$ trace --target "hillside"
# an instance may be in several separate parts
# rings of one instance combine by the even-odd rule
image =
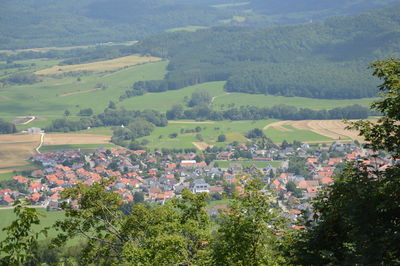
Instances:
[[[170,62],[168,68],[169,72],[164,81],[149,82],[143,87],[151,91],[171,90],[202,82],[227,80],[226,90],[232,92],[241,92],[334,99],[371,97],[375,95],[377,82],[371,78],[368,68],[371,61],[381,58],[400,56],[400,4],[392,7],[351,16],[330,18],[324,22],[253,29],[238,27],[220,27],[194,32],[179,32],[162,34],[145,40],[133,47],[135,52],[168,58]]]
[[[291,1],[290,5],[283,4],[278,0],[261,1],[253,0],[245,2],[240,0],[140,0],[133,1],[127,0],[75,0],[63,1],[41,0],[5,0],[0,2],[0,49],[8,49],[89,44],[114,41],[125,41],[142,39],[154,34],[177,28],[182,29],[195,30],[197,25],[204,27],[222,25],[233,25],[260,26],[303,22],[322,19],[334,15],[344,15],[385,6],[396,1],[394,0],[376,1],[372,0],[348,1],[311,1],[307,0]]]

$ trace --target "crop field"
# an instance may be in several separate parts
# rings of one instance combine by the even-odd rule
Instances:
[[[270,165],[273,167],[278,167],[280,166],[282,162],[278,161],[265,162],[263,161],[253,161],[249,160],[237,161],[228,161],[216,160],[215,163],[217,163],[219,168],[229,168],[231,164],[239,164],[243,166],[241,167],[249,167],[253,165],[254,165],[258,168],[264,168],[268,165]]]
[[[148,142],[147,147],[151,149],[160,148],[199,148],[200,145],[203,149],[207,145],[223,146],[234,141],[237,141],[243,144],[249,140],[244,136],[249,129],[258,128],[262,128],[267,124],[275,122],[277,120],[262,120],[260,121],[206,121],[202,122],[192,121],[171,121],[167,127],[157,127],[150,136],[143,137],[137,140],[140,142],[144,140]],[[226,142],[217,142],[217,139],[220,134],[225,134],[227,138]],[[172,137],[169,135],[176,133],[178,137]],[[198,128],[198,132],[196,132],[196,128]]]
[[[47,119],[51,119],[62,117],[65,110],[69,110],[72,115],[76,115],[81,109],[88,108],[92,108],[96,114],[101,112],[107,107],[110,100],[118,103],[119,96],[123,94],[134,82],[142,80],[158,79],[162,79],[166,73],[165,69],[168,62],[164,61],[151,63],[130,67],[112,73],[83,75],[78,77],[66,76],[57,78],[51,77],[43,77],[40,83],[28,85],[14,85],[0,89],[1,100],[0,109],[0,116],[10,121],[19,116],[33,115]],[[104,89],[96,90],[100,84]],[[136,109],[132,105],[130,109]]]
[[[160,61],[162,58],[152,57],[145,57],[137,55],[132,55],[130,56],[122,57],[114,59],[95,62],[82,64],[68,65],[58,66],[60,65],[52,66],[52,67],[35,72],[35,74],[40,75],[54,75],[66,73],[70,72],[87,71],[100,72],[116,70],[141,64]]]
[[[12,171],[14,167],[15,168],[28,165],[26,160],[30,157],[35,154],[35,148],[39,145],[40,141],[40,135],[10,135],[6,134],[4,135],[0,135],[0,169]]]
[[[45,146],[56,145],[62,145],[83,144],[108,144],[110,140],[110,136],[95,134],[46,134],[44,138],[44,144]]]
[[[281,121],[266,125],[264,128],[266,135],[275,141],[280,142],[284,140],[291,141],[296,140],[310,143],[317,142],[331,142],[337,140],[346,141],[354,140],[363,141],[362,137],[358,136],[358,132],[345,129],[346,125],[343,121],[339,120],[303,120],[299,121]]]

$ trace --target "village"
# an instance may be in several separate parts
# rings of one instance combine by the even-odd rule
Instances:
[[[112,183],[106,188],[120,195],[125,203],[152,202],[162,204],[173,197],[179,197],[184,189],[188,189],[193,193],[210,193],[210,200],[215,202],[209,211],[210,215],[216,214],[220,208],[227,208],[225,200],[235,193],[243,193],[243,184],[240,179],[245,176],[258,176],[265,184],[265,188],[276,193],[276,203],[283,211],[283,215],[293,221],[306,212],[311,212],[310,200],[316,197],[321,188],[334,182],[334,176],[345,167],[346,162],[360,162],[382,170],[395,163],[383,154],[379,155],[357,143],[345,143],[335,142],[330,144],[310,145],[296,142],[292,144],[287,143],[267,149],[259,149],[255,142],[247,145],[234,143],[221,150],[208,149],[201,154],[164,152],[159,151],[149,152],[145,150],[107,149],[99,147],[92,153],[85,153],[79,150],[63,150],[34,155],[31,160],[39,167],[26,176],[15,175],[10,187],[0,189],[0,205],[12,205],[18,198],[26,198],[31,204],[43,207],[50,211],[60,210],[61,192],[80,183],[91,185],[104,179],[112,179]],[[254,165],[242,167],[240,154],[246,154],[247,158],[264,166],[259,168]],[[219,167],[218,162],[227,162],[228,168]],[[272,167],[278,163],[278,167]]]

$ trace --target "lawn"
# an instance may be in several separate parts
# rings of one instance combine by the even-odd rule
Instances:
[[[244,143],[248,141],[244,136],[247,131],[254,128],[262,128],[268,124],[278,120],[272,120],[249,121],[250,120],[242,121],[206,121],[202,122],[190,121],[170,121],[167,127],[157,127],[150,136],[143,137],[138,139],[139,142],[146,140],[150,143],[146,146],[151,149],[162,148],[176,148],[180,149],[187,148],[194,148],[193,142],[204,142],[210,145],[225,146],[233,141],[237,141],[241,143]],[[221,134],[225,134],[227,138],[227,142],[217,142],[217,137]],[[189,133],[185,133],[185,130],[194,130],[198,127],[200,128],[200,132]],[[175,138],[171,138],[169,134],[177,133],[179,135]]]
[[[230,161],[226,161],[216,160],[215,163],[217,163],[219,168],[229,168],[231,164],[239,164],[243,166],[241,167],[249,167],[253,165],[254,165],[258,168],[264,168],[268,165],[270,165],[275,168],[280,166],[282,162],[280,161],[274,161],[268,162],[260,161],[244,160]]]

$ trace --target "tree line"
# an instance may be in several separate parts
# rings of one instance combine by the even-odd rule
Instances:
[[[66,118],[54,120],[45,130],[51,132],[62,132],[77,131],[86,129],[91,127],[112,126],[127,126],[133,121],[137,121],[138,118],[149,123],[155,126],[166,126],[168,122],[164,114],[157,111],[151,110],[135,111],[122,109],[118,110],[114,110],[106,109],[103,113],[89,117],[82,118],[78,121],[74,121]]]
[[[7,122],[0,118],[0,134],[9,134],[16,133],[17,131],[15,125],[13,123]]]
[[[329,110],[314,110],[306,108],[301,108],[299,109],[293,106],[283,105],[277,105],[269,108],[267,107],[243,106],[239,108],[232,108],[227,110],[219,111],[212,110],[208,105],[199,105],[186,110],[180,105],[176,105],[166,112],[166,117],[170,120],[186,119],[209,120],[221,121],[222,120],[260,120],[274,118],[274,119],[291,120],[315,120],[338,119],[366,119],[372,112],[367,108],[356,104],[354,105],[334,108]]]

